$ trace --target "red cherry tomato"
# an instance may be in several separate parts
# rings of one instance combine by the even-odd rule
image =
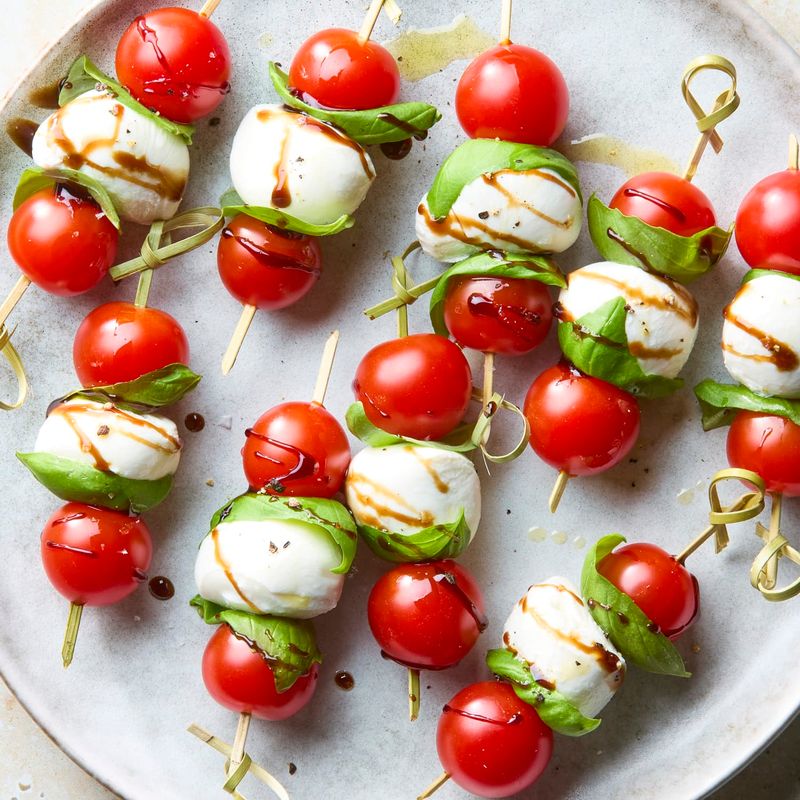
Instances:
[[[115,65],[119,80],[139,102],[169,119],[181,123],[191,123],[215,110],[229,91],[231,60],[227,42],[218,27],[207,18],[190,9],[172,7],[154,10],[136,18],[120,39],[116,53]]]
[[[486,625],[482,596],[476,581],[468,571],[451,560],[420,564],[404,564],[391,569],[377,581],[370,594],[368,604],[368,621],[373,634],[384,654],[410,668],[439,670],[454,666],[471,650]]]
[[[487,681],[470,685],[454,696],[444,708],[437,730],[437,750],[442,766],[456,783],[467,791],[486,798],[498,798],[516,794],[534,783],[546,768],[552,754],[553,742],[552,730],[542,722],[534,708],[518,698],[511,686],[506,682]]]
[[[321,272],[322,260],[320,248],[315,238],[277,229],[244,214],[239,214],[223,230],[218,249],[218,268],[221,279],[230,293],[242,304],[256,306],[263,310],[277,310],[295,303],[307,293],[316,282]]]
[[[485,352],[513,355],[525,354],[540,344],[548,333],[552,320],[552,299],[545,285],[533,280],[498,277],[465,277],[449,280],[444,306],[444,320],[449,332],[460,345]]]
[[[737,244],[744,260],[752,267],[769,268],[800,274],[800,171],[790,169],[770,175],[757,183],[746,195],[737,213],[735,230]]]
[[[740,410],[728,431],[727,446],[727,456],[731,466],[750,470],[757,473],[765,481],[767,492],[784,494],[790,497],[800,497],[800,426],[783,417]]]
[[[392,104],[398,101],[400,90],[400,79],[397,63],[387,49],[374,41],[361,42],[358,33],[347,29],[334,28],[320,31],[306,40],[297,50],[289,71],[289,80],[292,87],[308,96],[324,107],[343,109],[371,109]]]
[[[46,574],[55,589],[71,602],[79,605],[100,606],[116,603],[130,594],[145,580],[152,553],[152,545],[149,531],[142,519],[117,512],[71,501],[56,511],[47,522],[41,535],[41,555]]]
[[[597,570],[618,589],[628,595],[652,622],[656,624],[662,633],[674,640],[693,623],[699,608],[699,588],[696,578],[669,553],[652,544],[639,542],[622,545],[607,555],[598,563]]]
[[[243,639],[238,637],[227,624],[222,624],[211,637],[204,651],[202,662],[202,674],[205,685],[210,695],[222,706],[237,713],[246,712],[264,720],[276,721],[285,719],[297,713],[309,702],[315,691],[318,677],[318,664],[314,665],[308,673],[300,677],[285,692],[278,692],[269,660],[256,648]]]
[[[183,328],[170,314],[154,308],[138,307],[128,302],[111,302],[98,307],[88,314],[79,327],[73,343],[73,361],[77,376],[84,387],[101,386],[135,379],[147,373],[175,363],[188,364],[189,344]]]
[[[497,45],[476,57],[465,70],[457,87],[455,105],[460,124],[470,138],[498,139],[549,147],[560,135],[566,124],[569,108],[569,93],[564,77],[554,62],[544,54],[530,47],[511,43]]]
[[[7,232],[7,241],[11,256],[23,273],[40,288],[59,296],[72,296],[88,291],[100,282],[115,261],[119,233],[94,201],[77,196],[70,188],[60,185],[38,191],[22,203],[12,215]]]
[[[264,413],[246,432],[246,440],[241,452],[245,475],[252,490],[281,496],[333,497],[341,488],[350,460],[350,449],[347,435],[334,417],[321,405],[315,402],[288,402],[276,406]]]
[[[462,351],[452,341],[434,334],[416,334],[381,343],[369,351],[362,359],[357,369],[353,386],[356,399],[362,402],[367,417],[376,426],[390,433],[418,439],[435,440],[447,435],[461,422],[468,408],[472,389],[472,376],[470,367]]]
[[[606,382],[583,374],[563,362],[544,371],[532,384],[525,399],[524,412],[531,426],[530,444],[539,457],[552,466],[573,476],[591,475],[611,468],[621,460],[633,446],[639,433],[640,415],[638,404],[632,395]]]
[[[651,226],[662,228],[682,236],[690,236],[716,224],[714,209],[708,197],[696,186],[682,177],[671,173],[659,172],[648,172],[633,177],[619,189],[611,200],[610,207],[618,210],[625,215],[637,217]]]

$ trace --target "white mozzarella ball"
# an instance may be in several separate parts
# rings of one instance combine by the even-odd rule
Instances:
[[[800,399],[800,281],[775,273],[757,277],[742,286],[724,313],[725,319],[722,332],[722,347],[725,367],[734,379],[756,393],[793,399]]]
[[[307,619],[326,613],[337,605],[346,575],[332,572],[341,562],[341,552],[327,532],[320,526],[300,520],[267,519],[259,521],[243,520],[219,523],[202,542],[196,558],[195,579],[200,596],[226,607],[256,613]]]
[[[337,129],[309,116],[287,110],[281,105],[259,105],[251,109],[243,119],[234,138],[230,160],[230,168],[233,186],[247,205],[278,208],[288,214],[311,224],[329,224],[344,215],[353,214],[363,201],[375,176],[374,168],[370,157],[362,147]]]
[[[108,192],[120,217],[128,221],[143,224],[172,217],[179,207],[188,178],[190,165],[188,147],[180,137],[165,130],[152,119],[124,106],[110,92],[93,90],[74,99],[48,117],[38,129],[33,139],[32,158],[38,166],[47,169],[66,167],[80,171],[99,182]]]
[[[403,535],[441,524],[455,523],[463,511],[472,538],[479,525],[481,513],[480,483],[474,467],[466,457],[458,453],[431,447],[400,444],[388,447],[363,449],[352,459],[345,484],[347,502],[358,524]]]
[[[83,463],[125,478],[140,480],[157,480],[175,473],[179,464],[181,445],[176,425],[173,421],[160,415],[135,413],[95,401],[76,398],[58,405],[50,411],[38,435],[34,450]]]
[[[493,248],[521,252],[544,253],[563,252],[575,242],[581,230],[582,218],[581,200],[574,188],[556,172],[548,169],[535,169],[526,171],[503,170],[478,176],[465,186],[446,216],[440,220],[433,219],[425,196],[418,207],[416,218],[416,234],[424,252],[440,261],[457,262],[480,251]]]
[[[505,647],[530,664],[533,677],[546,682],[572,702],[585,716],[593,717],[606,705],[623,682],[625,673],[625,662],[592,617],[580,596],[577,588],[564,578],[554,577],[530,587],[526,595],[517,602],[504,626],[503,643]]]
[[[567,286],[561,291],[559,299],[564,319],[576,320],[618,297],[624,297],[627,314],[625,326],[629,349],[645,373],[675,378],[690,356],[698,331],[698,306],[691,293],[683,286],[635,266],[608,262],[599,262],[576,270],[567,275]]]

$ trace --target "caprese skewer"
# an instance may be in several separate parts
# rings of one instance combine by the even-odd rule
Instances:
[[[119,82],[104,74],[85,55],[76,60],[59,86],[58,108],[34,131],[29,152],[36,166],[23,172],[14,199],[14,212],[8,228],[8,248],[22,274],[0,308],[1,327],[32,282],[51,293],[67,297],[91,290],[109,271],[116,256],[121,221],[152,226],[148,241],[149,255],[114,278],[152,267],[203,243],[219,229],[222,220],[189,212],[186,220],[174,219],[189,177],[189,151],[193,130],[189,123],[218,107],[228,89],[230,57],[224,36],[208,18],[212,3],[199,12],[178,8],[160,9],[137,17],[121,38],[115,55]],[[190,239],[159,250],[163,235],[180,227],[205,227]]]
[[[606,260],[574,270],[567,277],[556,307],[559,343],[567,363],[550,368],[533,381],[524,406],[531,428],[530,447],[545,461],[560,471],[549,501],[550,510],[555,512],[569,478],[604,471],[618,463],[632,448],[639,432],[639,399],[665,396],[683,385],[677,375],[689,357],[697,335],[699,315],[696,301],[685,285],[711,269],[724,254],[733,231],[718,229],[710,200],[691,181],[709,142],[718,152],[723,144],[714,127],[736,110],[739,102],[734,65],[720,56],[709,56],[693,60],[684,73],[683,94],[698,119],[700,137],[683,176],[650,172],[632,178],[617,191],[608,207],[593,195],[588,204],[589,228],[594,244]],[[704,113],[688,88],[693,77],[705,68],[721,71],[731,79],[730,89],[720,94],[711,113]]]
[[[728,425],[727,456],[731,468],[757,473],[773,503],[769,529],[759,525],[756,530],[765,543],[751,574],[751,583],[769,600],[783,600],[800,594],[800,578],[781,588],[776,587],[778,558],[785,556],[800,565],[800,553],[783,538],[780,529],[783,497],[800,497],[800,334],[795,313],[800,299],[800,277],[797,273],[797,232],[800,228],[800,183],[798,179],[798,141],[791,136],[789,169],[764,178],[746,195],[737,214],[737,245],[751,269],[743,278],[739,290],[724,310],[721,343],[724,367],[737,384],[732,385],[706,380],[695,387],[705,430]]]
[[[242,455],[249,491],[233,499],[214,514],[208,535],[203,539],[196,557],[195,573],[198,595],[191,601],[206,622],[218,626],[203,654],[202,675],[207,690],[218,703],[240,715],[233,746],[222,745],[228,758],[225,790],[234,791],[248,771],[269,785],[281,797],[287,796],[280,784],[244,752],[251,716],[277,722],[300,712],[314,695],[321,659],[311,619],[335,609],[356,551],[356,527],[347,509],[331,497],[339,491],[351,455],[346,435],[323,404],[338,339],[338,331],[327,342],[311,403],[287,402],[268,410],[247,430]],[[189,731],[210,744],[218,740],[194,725]]]
[[[219,251],[219,270],[225,286],[244,308],[223,359],[223,373],[231,370],[256,311],[282,308],[301,299],[320,275],[321,256],[317,238],[334,234],[354,225],[353,215],[364,200],[377,174],[367,146],[395,147],[389,154],[398,157],[397,146],[409,145],[413,138],[422,139],[441,116],[431,105],[415,102],[397,103],[400,87],[398,66],[387,49],[369,39],[384,2],[374,0],[360,32],[337,28],[320,31],[304,42],[297,51],[287,74],[272,62],[269,73],[280,103],[256,105],[247,112],[234,137],[229,163],[233,189],[221,198],[225,214],[235,217],[224,232]]]

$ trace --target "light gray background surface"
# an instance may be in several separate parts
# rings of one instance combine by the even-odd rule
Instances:
[[[30,797],[63,798],[86,800],[105,800],[111,796],[64,757],[31,722],[10,695],[0,688],[0,781],[0,797],[26,799]],[[0,51],[0,91],[11,85],[24,66],[32,62],[40,48],[75,15],[85,3],[77,0],[13,0],[5,7],[12,12],[4,15],[3,47]],[[781,800],[800,796],[800,723],[795,723],[766,753],[717,794],[720,799]],[[750,0],[751,4],[768,18],[793,45],[800,46],[800,14],[796,0]],[[198,746],[197,757],[200,763],[217,757]],[[223,489],[202,500],[210,509],[222,495]],[[219,337],[226,335],[233,315],[227,313]],[[656,782],[670,782],[670,775],[653,775]],[[415,786],[429,777],[413,772]],[[524,529],[519,522],[513,529],[517,535],[524,536]],[[198,710],[198,722],[210,710],[201,706]],[[602,733],[592,742],[598,748],[603,748]],[[672,148],[671,155],[685,152],[687,147]],[[765,162],[754,174],[770,171]],[[402,167],[392,172],[396,178],[402,180]],[[485,27],[493,27],[494,21],[478,20]],[[700,513],[701,503],[691,505],[696,513]],[[406,0],[405,6],[410,9],[413,0]],[[572,554],[577,566],[579,554]],[[361,3],[352,3],[353,8],[360,8]],[[386,172],[384,161],[378,167]],[[539,515],[543,525],[548,521]],[[206,416],[213,420],[213,411]]]

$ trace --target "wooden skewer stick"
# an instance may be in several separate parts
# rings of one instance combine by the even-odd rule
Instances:
[[[791,134],[789,138],[789,151],[788,168],[791,170],[797,170],[800,166],[800,142],[795,134]]]
[[[235,363],[244,340],[258,308],[252,305],[244,305],[242,312],[222,361],[222,373],[225,375],[229,374]]]
[[[210,18],[211,16],[220,4],[221,0],[206,0],[199,12],[200,16]]]
[[[249,730],[251,715],[249,712],[241,712],[238,719],[237,728],[226,773],[226,777],[230,778],[242,763],[244,759],[246,741]]]
[[[0,306],[0,328],[4,323],[22,297],[25,292],[31,284],[31,280],[25,275],[20,276],[9,294]]]
[[[359,42],[362,44],[369,40],[379,17],[384,4],[384,0],[372,0],[359,33]]]
[[[335,330],[329,337],[325,345],[311,401],[323,405],[334,361],[340,335],[338,330]]]
[[[408,688],[409,710],[409,719],[413,722],[418,718],[420,706],[420,670],[408,667]]]
[[[71,603],[69,613],[62,649],[62,659],[64,668],[68,668],[72,662],[84,606],[81,604]]]
[[[776,493],[771,495],[772,501],[770,517],[770,522],[765,539],[765,543],[768,544],[780,535],[780,531],[782,508],[782,493]],[[777,577],[779,561],[779,555],[777,554],[767,562],[766,568],[764,574],[763,586],[767,589],[773,589],[777,582]]]
[[[506,45],[511,44],[510,36],[511,32],[512,0],[502,0],[501,17],[501,31],[499,44]]]
[[[714,524],[708,526],[674,558],[680,564],[684,564],[687,558],[695,552],[710,538],[716,533],[718,526]],[[747,493],[738,498],[734,503],[725,510],[732,512],[738,511],[744,508],[753,496],[752,493]]]
[[[484,352],[483,376],[482,399],[483,411],[486,412],[493,394],[494,353]],[[491,426],[487,426],[482,438],[482,444],[486,444],[489,438]]]
[[[138,280],[136,293],[134,303],[135,307],[143,308],[147,306],[149,295],[151,289],[154,270],[150,269],[141,272]]]
[[[427,800],[450,779],[450,774],[445,771],[421,794],[418,796],[417,800]]]
[[[571,476],[566,471],[562,470],[559,473],[549,499],[549,509],[553,514],[557,509]]]

